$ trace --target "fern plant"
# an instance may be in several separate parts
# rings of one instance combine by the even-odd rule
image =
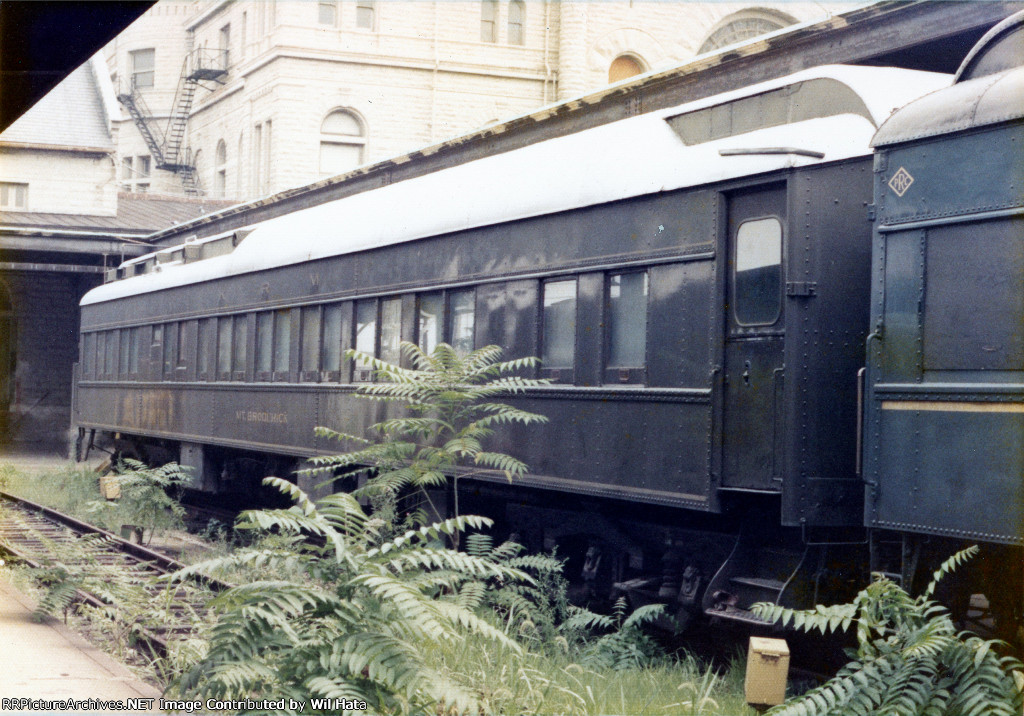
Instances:
[[[107,520],[125,525],[132,525],[148,536],[147,544],[151,542],[154,534],[162,530],[183,528],[185,510],[176,495],[184,487],[190,485],[191,479],[188,469],[174,462],[152,468],[140,461],[128,457],[118,461],[115,471],[116,480],[120,490],[120,497],[113,501],[94,501],[87,508],[94,512],[108,512]]]
[[[948,610],[931,599],[940,580],[979,551],[973,546],[959,552],[943,562],[921,596],[913,598],[897,584],[880,576],[847,604],[804,610],[794,610],[768,603],[754,604],[753,611],[764,619],[804,631],[845,631],[855,626],[858,646],[851,661],[825,684],[768,711],[772,716],[851,715],[884,714],[896,716],[1017,716],[1022,711],[1021,663],[1012,657],[997,655],[998,642],[983,639],[966,632],[958,632]]]
[[[565,641],[558,632],[558,625],[568,614],[567,580],[562,576],[564,562],[552,555],[536,554],[524,554],[525,547],[515,542],[507,541],[495,547],[491,536],[481,533],[473,533],[466,538],[465,549],[467,554],[489,560],[501,565],[527,573],[533,578],[531,582],[493,579],[487,581],[475,580],[462,585],[457,595],[458,601],[486,618],[493,617],[500,621],[507,633],[514,633],[534,641],[542,648]]]
[[[424,526],[383,542],[379,538],[382,520],[368,516],[352,494],[336,493],[314,504],[304,492],[285,480],[267,477],[263,482],[289,496],[295,504],[289,509],[244,512],[238,527],[292,537],[292,542],[275,548],[243,548],[227,556],[193,565],[177,573],[174,578],[252,566],[292,578],[263,579],[234,587],[210,603],[220,611],[205,655],[177,684],[183,694],[203,698],[236,699],[292,698],[304,702],[309,711],[317,711],[311,699],[346,699],[365,702],[369,712],[389,714],[447,710],[460,713],[476,708],[476,697],[431,668],[423,656],[429,649],[471,634],[516,652],[520,649],[507,635],[449,596],[471,581],[530,581],[525,572],[479,557],[432,545],[441,537],[469,528],[480,529],[491,525],[484,517],[463,516]],[[316,544],[301,537],[317,535]]]
[[[549,381],[530,379],[513,374],[536,365],[538,359],[531,357],[501,362],[501,348],[491,345],[462,356],[449,345],[441,343],[429,355],[413,343],[403,342],[400,349],[408,368],[383,361],[364,353],[349,351],[347,356],[373,369],[377,382],[360,386],[357,394],[368,399],[403,405],[405,414],[376,423],[370,430],[380,439],[375,441],[318,426],[317,435],[362,447],[339,455],[312,458],[313,468],[302,472],[336,478],[365,474],[371,479],[361,493],[381,500],[409,489],[418,490],[437,517],[441,515],[431,503],[427,489],[444,485],[449,478],[455,481],[453,515],[459,516],[457,481],[461,478],[476,475],[483,471],[502,474],[509,480],[527,473],[527,466],[512,456],[484,449],[484,443],[497,426],[515,424],[526,425],[546,422],[546,417],[492,400],[498,396],[518,393]]]
[[[665,614],[665,606],[661,604],[650,604],[641,606],[627,614],[628,604],[624,596],[615,601],[611,615],[598,614],[581,607],[571,607],[571,616],[559,627],[565,634],[587,634],[595,630],[608,632],[587,643],[582,652],[580,662],[584,665],[600,668],[627,669],[645,668],[666,663],[667,656],[661,646],[643,629],[644,625],[653,623]]]

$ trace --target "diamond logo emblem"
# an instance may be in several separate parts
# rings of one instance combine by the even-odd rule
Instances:
[[[889,180],[888,184],[898,197],[902,197],[910,187],[915,180],[912,176],[905,168],[901,167]]]

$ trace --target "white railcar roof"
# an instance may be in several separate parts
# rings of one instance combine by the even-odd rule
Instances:
[[[93,289],[82,299],[82,305],[370,249],[438,235],[792,167],[811,165],[870,154],[870,138],[891,112],[926,93],[950,84],[948,75],[889,68],[824,66],[675,107],[652,112],[474,161],[267,220],[257,226],[232,253],[190,263],[165,264],[152,273],[127,278]],[[686,146],[665,119],[820,77],[836,80],[851,88],[863,101],[873,121],[859,114],[847,113],[773,126]],[[796,153],[757,153],[722,156],[722,150],[793,148],[822,156]]]

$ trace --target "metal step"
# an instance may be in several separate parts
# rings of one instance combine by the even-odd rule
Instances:
[[[752,611],[729,605],[721,609],[707,611],[706,615],[714,619],[722,619],[750,625],[763,626],[771,626],[773,623],[756,616]]]
[[[785,582],[779,580],[738,576],[730,578],[730,583],[758,588],[777,592],[781,592],[785,586]]]

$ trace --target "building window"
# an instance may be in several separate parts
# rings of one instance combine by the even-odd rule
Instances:
[[[768,16],[767,14],[751,14],[744,12],[727,18],[723,24],[711,33],[701,46],[698,55],[709,52],[778,30],[795,22],[794,18],[781,14]]]
[[[607,366],[615,368],[636,368],[645,366],[646,342],[647,308],[649,289],[648,273],[645,271],[610,275],[608,281],[608,355]]]
[[[140,89],[146,89],[154,87],[155,77],[155,49],[143,49],[141,50],[133,51],[129,53],[131,69],[131,73],[132,87]]]
[[[252,146],[252,152],[253,156],[252,163],[252,189],[254,193],[260,192],[262,185],[262,152],[263,148],[262,139],[262,124],[255,124]]]
[[[223,198],[226,194],[226,188],[227,184],[226,180],[227,168],[226,143],[221,139],[216,146],[215,159],[215,170],[214,183],[215,195]]]
[[[242,159],[244,156],[244,146],[243,137],[240,133],[238,140],[236,174],[236,196],[240,198],[243,194],[243,182]]]
[[[269,193],[271,189],[272,150],[272,120],[267,120],[264,124],[264,164],[263,183],[262,192]]]
[[[550,281],[543,285],[542,346],[542,369],[572,369],[574,364],[576,321],[577,285],[575,279]]]
[[[741,325],[771,325],[779,318],[781,307],[782,225],[777,218],[763,218],[744,222],[738,227],[735,238],[735,251],[733,303],[736,322]]]
[[[151,165],[151,157],[147,155],[137,157],[134,187],[136,192],[143,193],[148,192],[150,187]]]
[[[371,1],[359,1],[356,7],[356,24],[357,28],[372,30],[376,30],[376,3]]]
[[[646,70],[638,59],[630,55],[621,55],[611,62],[609,70],[608,79],[609,83],[614,83],[641,74]]]
[[[337,22],[337,3],[334,1],[318,2],[318,23],[322,25],[336,26]]]
[[[448,333],[450,344],[457,353],[465,355],[473,351],[475,346],[475,289],[454,291],[449,294],[449,320]]]
[[[220,57],[221,69],[227,70],[230,66],[230,24],[222,27],[219,32],[219,44],[218,48]]]
[[[525,3],[521,0],[512,0],[509,5],[508,32],[508,43],[514,45],[525,45],[525,34],[524,30],[525,22]]]
[[[492,43],[497,41],[497,30],[498,4],[497,0],[482,0],[481,7],[481,23],[480,38],[482,42],[488,42]]]
[[[0,182],[0,208],[10,209],[27,208],[28,183],[22,183]]]
[[[140,193],[146,193],[150,190],[151,168],[151,157],[147,155],[138,157],[126,156],[122,158],[122,189],[127,192]]]
[[[343,173],[361,165],[364,160],[364,152],[366,141],[362,122],[351,112],[344,110],[336,110],[327,115],[322,124],[319,165],[321,177],[331,176]]]
[[[241,31],[239,55],[240,59],[244,60],[247,54],[247,33],[248,17],[247,12],[243,12],[241,18]]]

